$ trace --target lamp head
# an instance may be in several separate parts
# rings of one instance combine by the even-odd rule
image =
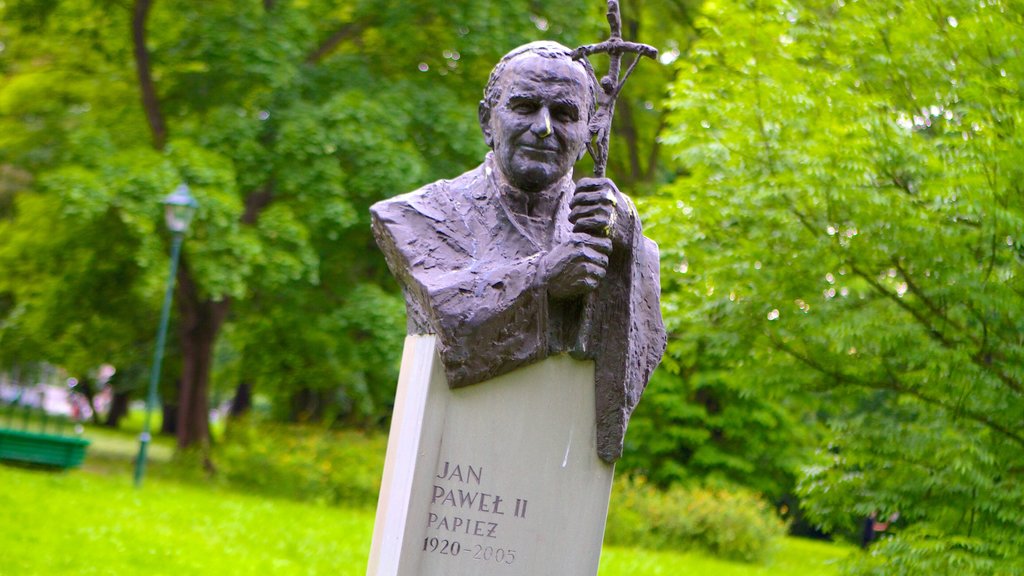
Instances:
[[[185,233],[188,229],[195,212],[198,207],[198,203],[191,193],[187,184],[182,183],[169,195],[162,201],[165,206],[165,215],[167,227],[172,233],[179,234]]]

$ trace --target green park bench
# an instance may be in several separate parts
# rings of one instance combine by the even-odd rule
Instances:
[[[89,441],[77,436],[66,418],[49,416],[44,412],[25,405],[0,405],[0,461],[19,463],[64,469],[77,467],[82,464]]]

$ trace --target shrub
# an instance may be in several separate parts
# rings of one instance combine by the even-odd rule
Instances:
[[[347,506],[372,506],[376,504],[386,449],[386,436],[370,435],[357,431],[336,431],[308,426],[284,425],[262,422],[257,425],[244,421],[232,424],[226,440],[218,446],[215,459],[218,470],[227,483],[268,495]]]
[[[667,490],[660,490],[649,484],[642,478],[619,478],[615,483],[605,536],[605,543],[616,545],[678,550],[699,549],[723,558],[750,562],[766,560],[785,533],[785,525],[756,494],[741,488],[721,489],[672,487]]]

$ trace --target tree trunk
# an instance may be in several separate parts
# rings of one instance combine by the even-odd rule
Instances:
[[[237,387],[235,394],[230,406],[229,415],[232,418],[237,418],[246,414],[252,406],[252,385],[247,382],[240,382]]]
[[[118,428],[120,421],[128,412],[130,393],[127,391],[114,390],[113,395],[105,421],[104,425],[111,428]]]
[[[160,108],[154,80],[150,66],[149,53],[146,47],[146,23],[151,6],[152,0],[136,0],[133,10],[132,29],[134,54],[142,104],[152,136],[154,149],[163,151],[167,138],[167,130]]]
[[[181,320],[179,333],[182,357],[182,372],[178,398],[177,431],[177,445],[181,449],[197,446],[205,448],[209,443],[209,405],[208,401],[209,379],[213,362],[213,354],[217,336],[229,309],[229,299],[214,301],[201,299],[184,254],[177,275],[179,296],[178,300]]]
[[[75,388],[76,392],[82,395],[89,407],[91,414],[91,422],[96,425],[101,425],[101,418],[96,408],[95,399],[97,392],[94,380],[90,376],[84,375],[78,379],[78,384]]]
[[[164,435],[176,436],[177,428],[177,420],[178,408],[176,404],[167,403],[165,402],[162,406],[162,423],[160,433]]]
[[[322,419],[324,403],[323,392],[304,387],[292,394],[290,403],[291,407],[290,420],[294,422],[303,423],[318,421]]]
[[[622,137],[627,145],[628,157],[628,182],[623,183],[627,186],[637,182],[644,175],[640,162],[640,142],[633,115],[633,103],[625,97],[621,97],[619,106],[615,109],[618,113],[614,118],[617,130],[617,135]]]

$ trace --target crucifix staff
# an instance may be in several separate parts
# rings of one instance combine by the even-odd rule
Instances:
[[[604,178],[607,164],[610,134],[616,99],[625,83],[642,56],[656,59],[658,52],[653,46],[622,40],[621,31],[621,19],[618,0],[607,0],[607,19],[610,26],[610,38],[597,44],[581,46],[575,50],[572,57],[576,60],[598,53],[605,53],[609,55],[610,62],[607,74],[598,81],[601,90],[598,94],[598,109],[590,123],[590,130],[593,140],[587,143],[587,148],[594,161],[594,176]],[[622,54],[629,53],[635,55],[624,73],[620,78]]]
[[[601,53],[608,54],[610,62],[606,75],[599,80],[592,74],[600,89],[597,94],[598,109],[591,119],[589,127],[591,138],[586,145],[589,152],[594,161],[594,177],[605,178],[609,148],[609,142],[615,103],[622,88],[642,57],[657,59],[658,51],[652,46],[623,40],[621,20],[618,0],[607,0],[607,18],[610,28],[610,37],[605,41],[595,44],[581,46],[572,53],[573,60],[577,60]],[[589,334],[593,320],[593,307],[586,305],[580,323],[580,349],[586,349],[586,339],[583,335]],[[622,75],[621,64],[622,55],[627,53],[635,55]],[[608,232],[614,224],[615,215],[613,210],[609,221]],[[588,301],[593,299],[593,294],[589,294]]]

